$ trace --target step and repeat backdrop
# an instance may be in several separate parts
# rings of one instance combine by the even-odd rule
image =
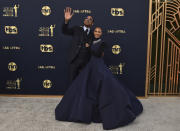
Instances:
[[[74,14],[69,26],[77,25],[82,26],[84,17],[90,15],[94,17],[95,22],[92,29],[99,25],[103,30],[103,37],[108,45],[105,51],[104,61],[117,79],[122,82],[138,96],[145,96],[146,63],[148,28],[148,19],[149,1],[143,0],[129,1],[109,0],[105,1],[101,0],[32,0],[0,0],[0,94],[24,94],[57,95],[63,95],[67,88],[68,84],[68,56],[71,38],[71,37],[63,35],[61,31],[61,26],[64,19],[64,11],[65,7],[72,7]]]

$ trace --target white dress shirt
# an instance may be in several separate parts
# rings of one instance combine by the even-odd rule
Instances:
[[[90,30],[91,29],[85,26],[83,26],[84,31],[86,31],[87,28],[88,30],[87,34],[89,34]]]

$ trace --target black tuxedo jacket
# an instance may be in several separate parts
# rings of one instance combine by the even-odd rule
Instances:
[[[90,31],[88,35],[85,34],[83,27],[79,26],[74,26],[70,28],[69,27],[69,23],[67,24],[64,23],[66,22],[63,22],[62,27],[62,32],[63,34],[72,36],[71,50],[69,56],[69,60],[68,60],[70,63],[75,59],[78,54],[80,50],[81,47],[82,49],[82,46],[85,46],[85,43],[89,43],[90,45],[91,46],[91,45],[93,38],[93,34],[91,30]],[[87,49],[90,54],[89,48],[90,50],[90,47],[88,48]]]

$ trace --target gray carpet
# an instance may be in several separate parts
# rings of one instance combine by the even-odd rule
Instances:
[[[56,106],[59,102],[61,98],[42,98],[8,97],[4,97],[0,96],[0,131],[102,131],[103,129],[101,123],[97,124],[93,123],[89,124],[84,124],[69,122],[64,122],[56,121],[54,117],[54,110]],[[147,99],[140,99],[144,107],[144,112],[134,121],[130,124],[126,126],[115,129],[112,131],[180,131],[180,97],[151,97]]]

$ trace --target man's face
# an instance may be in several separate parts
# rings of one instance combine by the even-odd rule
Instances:
[[[88,16],[84,18],[84,25],[87,27],[91,27],[93,24],[93,20],[92,16]]]

